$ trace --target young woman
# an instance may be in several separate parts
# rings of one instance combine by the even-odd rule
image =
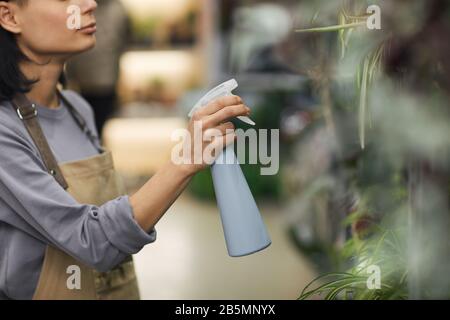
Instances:
[[[193,175],[206,167],[206,163],[177,165],[169,161],[139,190],[131,196],[125,195],[114,170],[110,153],[102,149],[95,126],[91,108],[82,97],[71,91],[58,91],[58,82],[66,61],[72,56],[95,46],[95,16],[96,2],[92,0],[3,0],[0,4],[0,299],[108,299],[121,298],[138,299],[138,293],[131,256],[156,239],[155,225],[184,189]],[[189,123],[189,130],[193,134],[193,120],[203,122],[202,135],[208,128],[218,128],[224,135],[209,142],[204,142],[202,147],[233,142],[234,133],[225,133],[234,126],[226,119],[249,114],[250,110],[237,95],[216,100],[198,111]],[[81,29],[67,28],[67,8],[72,5],[78,5],[81,16]]]

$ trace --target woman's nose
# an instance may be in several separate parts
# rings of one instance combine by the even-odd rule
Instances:
[[[94,0],[80,0],[80,3],[81,11],[83,14],[88,13],[92,13],[96,10],[97,6],[97,2]]]

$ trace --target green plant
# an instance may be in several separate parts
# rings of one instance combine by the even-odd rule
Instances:
[[[384,42],[380,42],[374,49],[370,50],[364,55],[355,72],[355,78],[358,100],[359,118],[358,122],[359,132],[359,139],[361,148],[365,149],[366,123],[368,112],[368,93],[371,86],[380,69],[381,64],[385,47]],[[368,17],[364,10],[365,6],[355,2],[345,1],[340,9],[338,16],[339,23],[331,26],[300,29],[296,30],[297,33],[311,33],[334,32],[338,32],[338,37],[340,49],[340,58],[344,59],[347,51],[349,47],[351,38],[357,28],[366,28],[366,20]],[[318,15],[318,11],[314,16],[313,22]]]
[[[320,296],[327,300],[342,299],[372,300],[405,299],[408,297],[407,283],[407,264],[405,235],[406,227],[398,227],[393,229],[389,229],[378,226],[373,226],[372,229],[373,234],[370,239],[360,239],[355,234],[345,245],[341,253],[343,260],[350,259],[353,266],[344,272],[338,272],[328,273],[318,277],[306,286],[298,299],[307,299],[316,296]],[[373,265],[380,268],[380,289],[374,289],[368,286]],[[356,219],[354,214],[346,222]],[[317,285],[314,289],[310,288]]]
[[[449,74],[448,43],[440,41],[449,31],[449,2],[442,0],[399,2],[385,2],[383,8],[383,32],[370,31],[363,27],[367,0],[343,1],[336,24],[314,14],[313,22],[321,18],[321,25],[332,25],[298,30],[301,33],[311,33],[303,39],[314,39],[322,45],[314,51],[317,66],[312,79],[319,92],[323,113],[332,125],[327,127],[331,135],[337,138],[336,159],[330,172],[344,189],[331,192],[337,200],[338,206],[329,206],[329,213],[340,219],[349,212],[348,206],[354,195],[365,204],[359,203],[359,214],[374,217],[383,224],[374,226],[368,237],[358,237],[352,227],[352,236],[343,247],[334,239],[342,260],[349,265],[345,268],[334,268],[340,272],[328,273],[316,279],[303,290],[300,298],[305,299],[318,295],[326,299],[419,299],[427,298],[448,299],[450,292],[450,278],[445,274],[450,262],[448,229],[450,224],[448,191],[449,155],[448,126],[440,125],[441,121],[448,123]],[[382,279],[380,289],[372,290],[366,285],[372,265],[380,266]],[[317,1],[328,18],[336,12],[336,2]],[[317,35],[329,31],[337,33],[337,37]],[[356,140],[353,134],[357,123],[359,134]],[[406,218],[400,223],[391,223],[396,218]],[[361,148],[353,148],[358,139]],[[370,125],[372,130],[366,130],[366,125]]]

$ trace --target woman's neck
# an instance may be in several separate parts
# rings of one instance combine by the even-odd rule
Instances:
[[[64,63],[60,62],[54,62],[50,61],[49,63],[39,64],[32,62],[23,62],[20,67],[26,77],[31,80],[38,79],[38,82],[32,85],[31,91],[26,94],[27,98],[43,106],[50,108],[56,108],[59,106],[59,102],[57,94],[57,84],[64,67]]]

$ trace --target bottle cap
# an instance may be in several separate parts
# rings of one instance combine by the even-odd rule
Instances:
[[[212,89],[205,95],[201,98],[191,110],[187,116],[192,117],[193,113],[200,108],[206,105],[210,102],[221,97],[231,95],[233,90],[237,88],[238,84],[235,79],[231,79],[219,85]],[[251,125],[255,125],[255,122],[250,119],[249,117],[245,116],[239,116],[238,119],[246,123]]]

